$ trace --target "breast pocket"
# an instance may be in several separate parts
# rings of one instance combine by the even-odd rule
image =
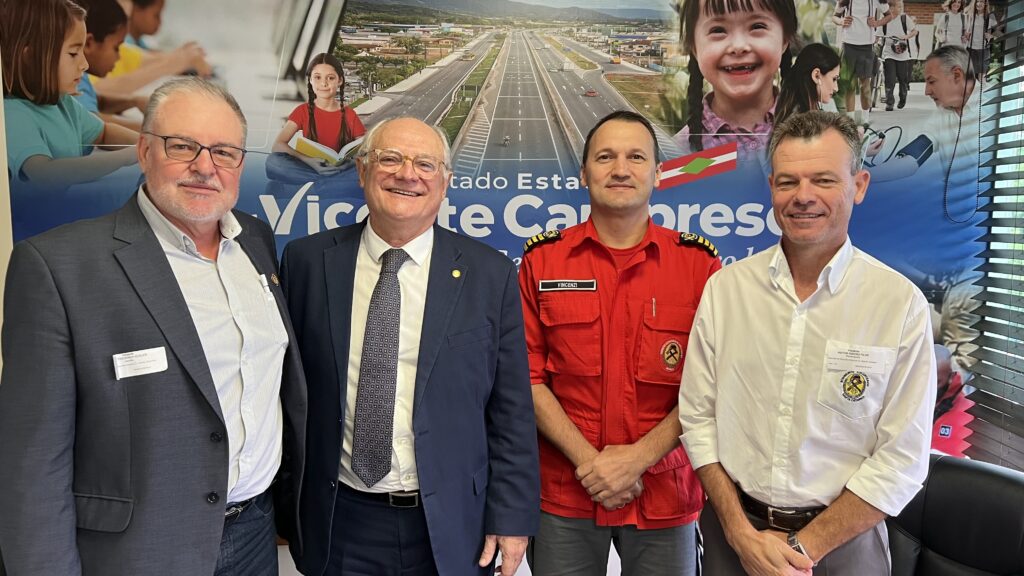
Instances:
[[[688,306],[664,305],[659,303],[656,308],[649,306],[645,307],[636,363],[636,378],[644,383],[679,386],[680,382],[685,352],[696,309]]]
[[[575,293],[571,296],[540,301],[540,320],[544,327],[547,344],[547,357],[546,368],[549,372],[587,376],[601,375],[601,341],[600,308],[597,294],[587,294]]]
[[[896,353],[896,348],[860,345],[831,340],[826,343],[826,353],[825,364],[817,401],[822,406],[850,420],[864,419],[874,416],[881,410]]]

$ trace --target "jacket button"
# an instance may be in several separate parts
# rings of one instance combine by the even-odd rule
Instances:
[[[217,492],[210,492],[207,496],[207,501],[212,504],[216,503],[218,502],[220,498]]]
[[[215,443],[218,443],[222,441],[223,437],[219,432],[214,432],[210,434],[210,440]]]
[[[330,489],[334,489],[336,485],[336,482],[334,481],[330,481],[329,483]]]

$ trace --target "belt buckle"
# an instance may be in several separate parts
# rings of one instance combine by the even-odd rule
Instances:
[[[388,500],[389,506],[397,508],[414,508],[419,506],[419,500],[420,494],[417,492],[410,494],[398,494],[388,492]],[[411,503],[405,503],[405,501],[411,499]]]
[[[786,516],[785,512],[770,505],[767,506],[768,518],[768,523],[769,527],[774,529],[781,530],[788,530],[783,527],[776,524],[775,521],[774,514],[778,513],[781,516]]]
[[[251,505],[252,499],[236,504],[232,506],[225,511],[225,520],[230,520],[236,517],[247,508],[250,503]]]

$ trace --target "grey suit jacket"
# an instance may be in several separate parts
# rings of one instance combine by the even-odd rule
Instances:
[[[216,391],[196,329],[167,259],[133,196],[119,211],[97,219],[76,222],[18,243],[12,253],[4,299],[3,371],[0,383],[0,547],[9,575],[209,575],[214,573],[224,521],[228,475],[227,435]],[[288,538],[297,533],[296,505],[303,466],[307,391],[280,287],[272,285],[290,340],[281,387],[284,422],[284,459],[275,487],[280,531]],[[237,240],[258,270],[269,278],[278,269],[271,228],[253,217],[235,212],[244,230]],[[169,367],[163,372],[115,380],[112,356],[123,352],[165,347]]]

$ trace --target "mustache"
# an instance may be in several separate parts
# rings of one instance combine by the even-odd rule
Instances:
[[[223,191],[222,187],[219,182],[215,182],[214,177],[191,176],[193,177],[179,179],[175,182],[178,186],[204,186],[216,190],[218,193]]]

